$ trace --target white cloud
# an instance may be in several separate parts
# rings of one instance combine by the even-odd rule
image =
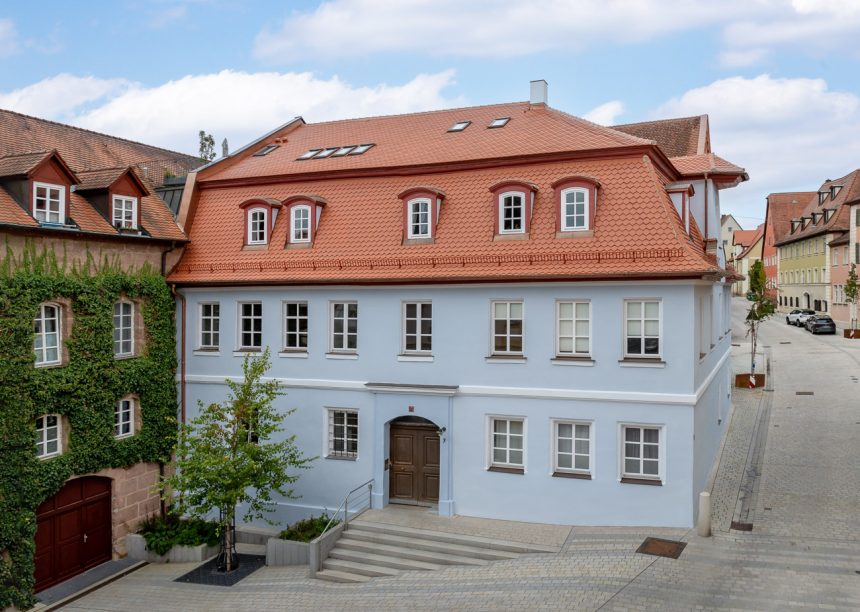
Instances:
[[[723,211],[763,218],[765,196],[772,192],[815,189],[826,179],[844,175],[860,166],[860,141],[853,136],[860,133],[860,97],[850,93],[829,90],[825,80],[804,78],[788,79],[761,75],[754,78],[733,77],[716,81],[706,86],[690,90],[679,97],[669,100],[656,111],[656,118],[709,114],[712,146],[715,153],[747,169],[751,181],[722,195],[721,201]]]
[[[18,42],[17,31],[14,22],[9,19],[0,19],[0,58],[15,54],[18,50]]]
[[[720,52],[719,57],[719,64],[726,68],[742,68],[758,64],[769,55],[768,49],[759,48],[750,48],[741,50],[728,50]]]
[[[618,116],[624,112],[625,108],[623,103],[617,100],[613,100],[600,105],[596,107],[584,115],[583,118],[594,123],[606,126],[616,124]]]
[[[213,74],[189,76],[153,87],[146,87],[120,80],[102,80],[61,75],[0,96],[0,106],[67,122],[94,130],[183,151],[196,152],[198,145],[198,131],[202,129],[213,134],[219,143],[226,136],[234,150],[298,115],[309,121],[418,111],[462,105],[463,99],[446,97],[443,91],[455,81],[453,71],[419,75],[402,85],[381,84],[373,87],[355,87],[338,78],[318,79],[310,73],[249,73],[226,70]]]

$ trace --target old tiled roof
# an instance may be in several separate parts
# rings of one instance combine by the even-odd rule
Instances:
[[[755,230],[738,230],[733,234],[734,236],[735,244],[740,244],[745,248],[735,259],[741,259],[747,256],[757,243],[762,237],[764,233],[765,224],[761,223]],[[737,234],[743,234],[740,241],[737,240]]]
[[[799,217],[802,211],[816,192],[785,192],[769,194],[767,198],[767,214],[770,228],[773,233],[773,243],[778,242],[790,233],[791,225],[791,219]]]
[[[129,170],[129,167],[120,167],[116,168],[108,168],[100,170],[96,170],[79,172],[77,174],[81,182],[78,186],[76,190],[83,191],[98,189],[106,189],[112,185],[122,174]]]
[[[746,173],[744,169],[712,153],[698,155],[675,157],[671,158],[672,163],[682,175],[689,176],[694,176],[701,175],[706,173],[712,175],[721,174],[746,177]]]
[[[50,153],[50,151],[38,151],[38,152],[0,157],[0,177],[11,177],[25,175],[32,169],[41,163]]]
[[[800,213],[791,218],[796,219],[805,217],[810,218],[813,213],[822,213],[827,209],[834,210],[829,220],[825,222],[822,216],[818,218],[818,223],[814,224],[810,221],[805,228],[800,228],[792,234],[790,220],[788,230],[777,240],[776,245],[786,244],[807,238],[831,232],[847,231],[849,227],[849,207],[844,204],[860,200],[860,168],[839,179],[825,181],[818,190],[809,198]],[[842,186],[835,199],[831,199],[829,194],[823,202],[819,202],[818,192],[829,191],[832,186]]]
[[[617,125],[611,128],[643,139],[656,141],[660,147],[668,157],[683,157],[710,153],[710,145],[707,133],[708,127],[707,115]]]

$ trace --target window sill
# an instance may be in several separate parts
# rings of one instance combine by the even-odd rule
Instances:
[[[288,242],[285,248],[288,250],[292,250],[309,249],[313,246],[312,242],[309,241],[305,242]]]
[[[239,357],[252,356],[261,354],[261,349],[239,349],[232,352],[234,357]]]
[[[424,237],[417,237],[407,238],[403,240],[403,245],[420,245],[435,244],[435,239],[431,236],[426,236]]]
[[[328,460],[343,461],[349,461],[353,462],[357,461],[357,456],[351,457],[343,456],[328,455],[324,458]]]
[[[220,357],[221,354],[219,349],[197,349],[193,351],[193,355],[198,356],[205,356]]]
[[[496,472],[510,474],[524,475],[524,468],[507,467],[497,466],[491,466],[487,468],[487,471],[492,472]]]
[[[593,230],[585,229],[574,229],[570,230],[565,230],[557,231],[555,236],[557,239],[578,238],[590,238],[594,236]]]
[[[529,233],[525,232],[512,232],[510,233],[503,233],[495,234],[493,240],[497,241],[529,240]]]
[[[138,356],[134,354],[124,354],[122,355],[114,355],[114,359],[115,361],[119,361],[131,359],[132,359]]]
[[[552,477],[575,479],[592,480],[591,474],[572,472],[556,471],[552,473]]]
[[[397,360],[403,362],[433,362],[435,358],[431,355],[413,354],[401,354],[397,356]]]
[[[520,355],[491,355],[484,358],[487,363],[527,363],[527,357]]]
[[[49,460],[62,455],[62,453],[61,452],[57,452],[49,455],[38,456],[37,459],[41,460],[39,461],[44,461]]]
[[[619,360],[619,365],[622,367],[631,367],[654,368],[665,368],[667,363],[660,358],[649,359],[651,358],[627,358]]]
[[[256,243],[254,244],[245,244],[242,248],[243,251],[249,251],[268,250],[268,243]]]
[[[342,360],[358,360],[358,353],[346,353],[330,352],[325,354],[325,359]]]
[[[622,477],[619,481],[623,484],[631,484],[653,486],[662,486],[662,481],[658,479],[639,478],[627,477]]]
[[[34,364],[34,367],[38,369],[45,369],[61,367],[67,364],[63,362],[53,362],[49,363]]]
[[[310,354],[307,351],[295,350],[286,350],[278,353],[278,358],[285,358],[308,359]]]
[[[553,365],[572,366],[589,367],[593,367],[595,363],[594,359],[589,356],[568,356],[557,356],[550,360]]]

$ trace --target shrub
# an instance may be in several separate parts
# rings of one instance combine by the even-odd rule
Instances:
[[[146,540],[147,549],[159,555],[167,554],[175,546],[196,546],[204,543],[210,546],[217,545],[219,540],[218,524],[198,519],[181,519],[173,515],[167,515],[167,518],[153,517],[143,522],[139,532]]]
[[[329,522],[330,518],[326,512],[317,517],[313,517],[296,522],[287,529],[282,531],[279,536],[281,539],[298,541],[303,542],[309,542],[320,536]],[[341,521],[333,520],[332,525],[337,525]]]

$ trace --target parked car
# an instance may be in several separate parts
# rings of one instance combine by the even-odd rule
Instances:
[[[815,310],[803,310],[797,317],[796,325],[800,327],[805,327],[807,320],[816,316]]]
[[[830,316],[824,315],[809,316],[805,323],[805,328],[813,334],[825,333],[836,334],[836,327],[834,322]]]
[[[800,326],[805,322],[805,320],[807,317],[815,314],[815,311],[810,309],[795,309],[790,312],[786,317],[786,324]],[[800,320],[800,317],[804,317],[803,321]]]

